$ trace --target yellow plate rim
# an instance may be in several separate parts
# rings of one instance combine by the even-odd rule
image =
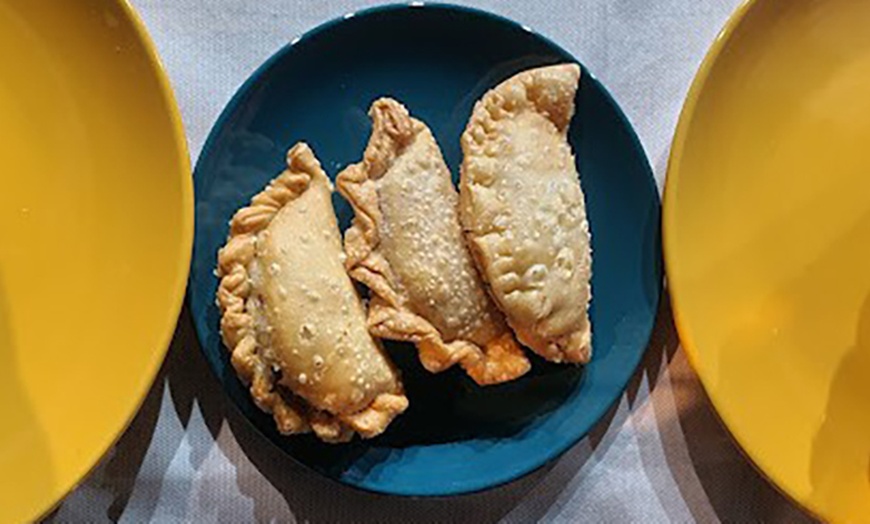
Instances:
[[[177,171],[181,173],[181,221],[178,225],[181,232],[182,248],[178,254],[178,265],[176,271],[176,281],[171,292],[170,305],[162,332],[161,343],[154,348],[150,363],[142,372],[148,378],[144,382],[130,413],[107,442],[89,461],[89,465],[77,476],[78,480],[62,488],[59,497],[40,513],[34,515],[32,521],[41,521],[58,508],[63,501],[93,472],[100,462],[126,431],[139,412],[159,373],[164,362],[174,335],[184,300],[192,255],[194,228],[194,192],[189,150],[183,123],[174,93],[165,68],[142,20],[129,0],[111,0],[119,7],[130,22],[136,36],[142,44],[147,59],[159,84],[165,108],[171,122],[173,139],[179,155]]]
[[[680,113],[669,157],[663,192],[662,230],[663,254],[667,275],[676,264],[673,246],[677,242],[673,237],[676,221],[673,201],[673,185],[679,171],[686,142],[700,97],[704,90],[711,72],[719,57],[729,43],[732,36],[748,14],[761,0],[743,0],[728,18],[704,57],[693,80]],[[681,313],[678,285],[669,278],[668,285],[674,320],[680,341],[690,362],[716,411],[717,416],[730,435],[738,444],[741,450],[760,474],[771,482],[774,487],[791,501],[819,519],[823,510],[800,496],[776,470],[761,467],[764,461],[741,431],[739,425],[730,420],[721,409],[720,402],[712,392],[708,383],[709,379],[699,372],[700,368],[701,353],[690,336],[690,328]]]

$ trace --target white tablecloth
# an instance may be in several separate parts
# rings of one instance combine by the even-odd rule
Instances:
[[[649,352],[620,402],[589,435],[552,466],[503,487],[483,493],[440,500],[415,500],[372,495],[334,484],[293,463],[255,433],[228,402],[200,354],[187,311],[183,313],[167,362],[139,414],[117,445],[88,478],[47,519],[56,522],[294,521],[301,522],[770,522],[803,522],[812,520],[769,485],[743,457],[718,420],[678,345],[669,311],[664,306]],[[486,0],[468,3],[506,16],[535,29],[572,51],[611,90],[639,133],[660,187],[665,175],[668,149],[684,96],[703,55],[738,0],[669,0],[505,1]],[[241,83],[269,55],[301,33],[322,22],[377,2],[341,0],[133,0],[157,45],[172,82],[183,115],[193,161],[222,108]]]

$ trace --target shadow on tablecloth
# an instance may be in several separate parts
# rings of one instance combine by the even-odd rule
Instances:
[[[814,522],[766,482],[743,456],[718,419],[678,344],[668,301],[665,297],[648,351],[620,403],[609,410],[590,435],[555,462],[519,480],[487,492],[443,499],[412,499],[371,494],[343,486],[318,475],[295,463],[257,433],[225,396],[199,350],[189,311],[185,307],[167,358],[139,413],[112,451],[72,495],[47,520],[163,521],[171,517],[190,518],[191,507],[197,506],[196,515],[208,514],[208,504],[222,507],[228,503],[219,497],[237,497],[241,513],[216,510],[211,515],[219,521],[294,519],[301,522],[526,522],[563,519],[589,506],[595,513],[582,513],[584,520],[607,522],[630,521],[639,511],[615,495],[605,505],[587,504],[579,490],[587,489],[590,463],[602,462],[609,452],[621,453],[626,427],[632,426],[642,465],[639,473],[654,490],[658,514],[650,510],[653,521],[790,522]],[[203,477],[236,475],[233,493],[223,493],[220,483],[201,482],[196,490],[191,475],[177,475],[176,455],[183,446],[188,452],[185,466]],[[216,446],[233,471],[207,470]],[[179,431],[165,431],[163,418],[174,419]],[[204,427],[204,437],[193,437],[191,426]]]

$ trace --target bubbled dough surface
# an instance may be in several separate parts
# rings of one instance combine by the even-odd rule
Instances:
[[[428,128],[418,123],[422,129],[384,175],[376,181],[382,218],[380,235],[383,253],[396,275],[411,309],[431,322],[448,342],[457,339],[470,340],[482,346],[499,334],[496,330],[503,325],[500,318],[496,315],[464,242],[457,209],[458,196],[434,138]]]
[[[516,84],[508,82],[502,88],[503,104],[523,107],[515,112],[502,112],[487,133],[487,137],[477,154],[466,158],[472,179],[467,181],[470,199],[464,203],[470,216],[471,234],[493,292],[521,340],[529,336],[550,339],[588,330],[588,315],[585,307],[590,298],[591,254],[584,200],[573,155],[563,130],[556,127],[554,120],[566,126],[571,115],[558,101],[566,99],[566,83],[541,81],[535,86],[540,103],[550,105],[551,115],[538,111],[530,104],[514,103],[513,98],[526,96]],[[563,74],[552,69],[539,74]]]
[[[315,407],[337,413],[353,413],[367,406],[379,392],[398,390],[393,373],[382,351],[368,334],[363,307],[343,266],[343,250],[326,179],[314,178],[309,189],[297,199],[283,207],[257,239],[257,255],[250,269],[261,301],[255,305],[258,336],[268,360],[278,364],[282,372],[281,383],[303,397]]]
[[[509,246],[510,256],[497,258],[493,266],[493,287],[508,308],[520,317],[544,319],[538,328],[541,333],[554,336],[570,332],[586,318],[585,304],[588,300],[588,281],[591,271],[586,216],[574,158],[567,143],[549,120],[536,113],[526,112],[503,123],[498,155],[500,176],[489,189],[499,203],[510,203],[493,221],[492,245],[497,246],[503,242]]]

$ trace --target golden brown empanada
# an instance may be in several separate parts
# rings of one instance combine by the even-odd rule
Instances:
[[[221,332],[225,343],[232,353],[232,364],[241,378],[250,385],[250,394],[261,409],[272,414],[280,431],[288,435],[312,430],[325,442],[349,441],[355,432],[366,438],[382,433],[393,418],[409,406],[398,375],[379,344],[373,340],[366,327],[364,308],[343,266],[344,254],[331,200],[332,186],[310,148],[301,142],[287,152],[287,169],[232,217],[228,242],[219,252],[219,276],[218,303],[222,311]]]
[[[492,294],[520,341],[549,361],[586,363],[591,355],[591,331],[588,309],[590,299],[591,255],[589,226],[575,162],[567,137],[581,70],[575,63],[525,70],[493,88],[478,101],[461,139],[464,156],[460,182],[461,218],[472,253]]]
[[[458,362],[478,384],[491,384],[511,380],[527,372],[530,364],[486,292],[465,245],[458,216],[458,196],[439,148],[430,130],[420,121],[410,117],[407,110],[395,100],[383,98],[374,102],[370,110],[373,130],[362,161],[346,168],[337,178],[338,189],[352,204],[356,215],[345,235],[346,264],[351,276],[372,290],[368,320],[370,329],[378,337],[415,342],[422,363],[430,372],[439,372]]]

